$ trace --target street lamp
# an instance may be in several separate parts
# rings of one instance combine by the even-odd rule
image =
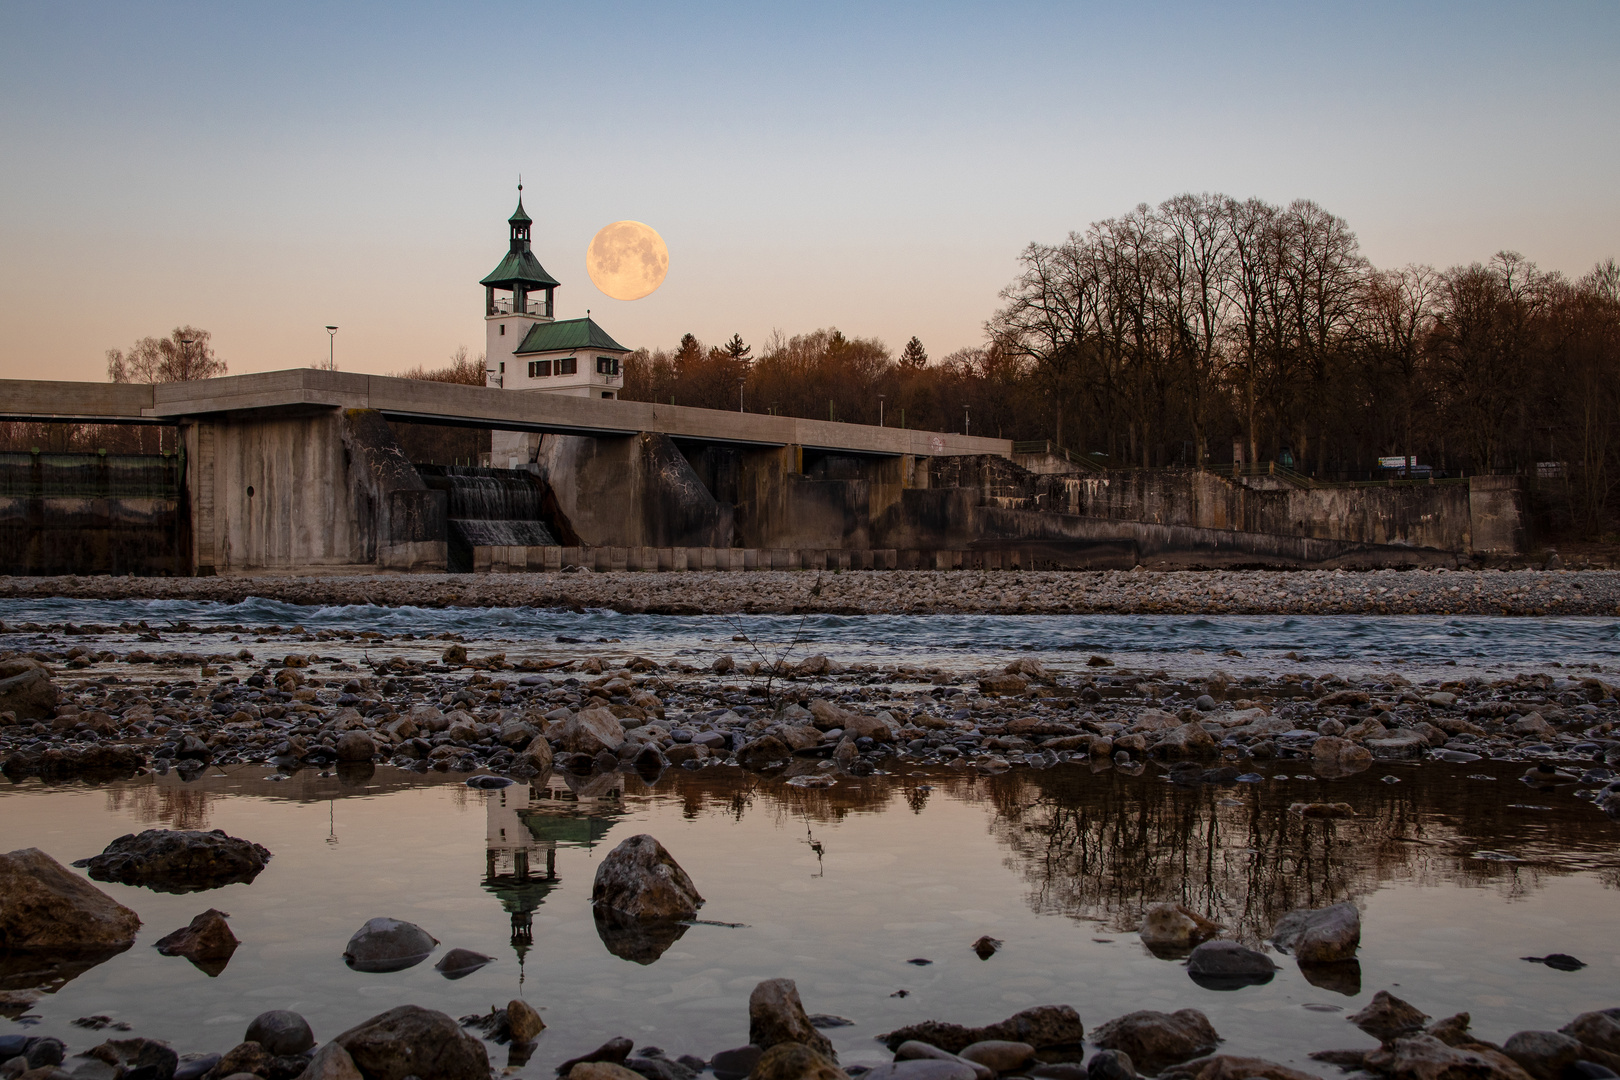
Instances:
[[[195,339],[181,339],[180,342],[181,347],[180,368],[179,374],[182,379],[189,379],[190,373],[188,366],[188,349],[195,341]]]
[[[880,427],[884,427],[884,400],[887,395],[881,394],[878,395],[880,408]]]
[[[329,334],[329,359],[328,370],[335,370],[335,334],[339,327],[332,325],[327,325],[325,328]]]
[[[964,405],[964,436],[969,435],[969,407]]]

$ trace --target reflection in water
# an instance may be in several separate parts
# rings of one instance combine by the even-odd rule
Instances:
[[[549,773],[524,784],[515,784],[489,792],[486,797],[485,872],[481,887],[498,898],[511,919],[511,943],[518,958],[521,986],[525,957],[533,944],[532,915],[559,881],[556,872],[556,847],[594,847],[623,812],[624,779],[617,773],[582,778],[566,773]]]
[[[0,951],[0,991],[37,990],[47,993],[55,993],[73,979],[127,950],[131,945],[106,950],[62,953]]]
[[[1334,784],[1286,779],[1228,787],[1174,784],[1150,776],[1138,781],[1069,769],[1011,773],[959,784],[957,794],[992,805],[991,833],[1011,851],[1007,864],[1025,876],[1032,910],[1100,923],[1112,932],[1132,932],[1151,903],[1179,902],[1225,925],[1233,938],[1257,946],[1287,911],[1361,898],[1391,880],[1426,886],[1446,883],[1495,888],[1510,898],[1535,889],[1547,875],[1594,870],[1610,889],[1620,885],[1620,859],[1614,855],[1612,826],[1580,803],[1531,810],[1517,805],[1506,775],[1491,782],[1428,766],[1404,772],[1393,785],[1370,773]],[[1357,816],[1341,820],[1305,817],[1288,809],[1297,801],[1329,799],[1351,803]],[[1304,972],[1313,984],[1346,993],[1359,983],[1359,970],[1336,967]],[[1474,858],[1482,848],[1511,850],[1514,861]]]

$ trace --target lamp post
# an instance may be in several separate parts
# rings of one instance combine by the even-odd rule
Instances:
[[[190,373],[188,366],[189,352],[189,348],[195,341],[195,339],[181,339],[180,343],[181,347],[180,366],[180,370],[178,374],[184,379],[189,379]]]
[[[884,427],[884,400],[887,395],[881,394],[878,395],[880,410],[880,427]]]
[[[339,328],[333,325],[327,325],[325,328],[329,334],[329,359],[328,370],[335,370],[335,334]]]
[[[970,432],[969,425],[969,407],[964,405],[964,436],[968,436]]]

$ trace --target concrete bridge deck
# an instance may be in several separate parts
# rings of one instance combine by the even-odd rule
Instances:
[[[762,447],[791,446],[880,457],[974,455],[1012,456],[1011,440],[628,401],[564,396],[305,368],[230,376],[188,383],[124,384],[58,381],[0,380],[0,420],[168,424],[231,416],[268,415],[340,409],[376,410],[391,420],[566,435],[623,436],[646,432],[702,442]]]

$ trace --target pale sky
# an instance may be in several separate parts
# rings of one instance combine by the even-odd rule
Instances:
[[[387,5],[51,4],[10,0],[0,7],[0,377],[104,379],[104,350],[187,323],[208,329],[234,374],[323,360],[333,322],[339,368],[379,373],[443,361],[459,345],[483,349],[481,277],[500,261],[520,171],[540,262],[560,281],[558,316],[592,314],[626,347],[669,346],[690,330],[709,343],[833,326],[898,347],[916,333],[934,357],[977,342],[1022,247],[1184,191],[1218,191],[1280,202],[1307,196],[1348,219],[1375,264],[1477,262],[1506,247],[1571,275],[1620,250],[1620,4],[872,4],[574,4]],[[644,300],[613,302],[593,287],[583,265],[594,232],[620,218],[652,224],[670,248],[668,281]]]

